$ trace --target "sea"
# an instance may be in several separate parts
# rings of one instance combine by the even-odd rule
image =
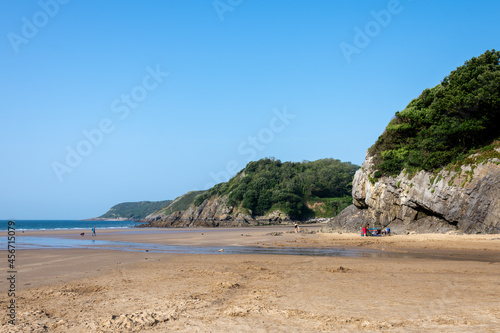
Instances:
[[[90,229],[94,226],[98,229],[109,229],[132,228],[138,226],[139,223],[132,221],[93,221],[71,220],[12,220],[16,225],[9,224],[9,220],[0,220],[1,229],[0,230],[7,231],[9,225],[15,228],[16,231],[41,230],[63,230]]]

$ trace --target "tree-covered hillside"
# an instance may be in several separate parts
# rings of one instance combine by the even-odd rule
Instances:
[[[494,148],[487,146],[500,137],[500,52],[493,50],[471,59],[444,78],[442,82],[433,88],[424,90],[419,97],[411,101],[403,111],[397,112],[383,133],[369,151],[375,157],[376,177],[383,175],[396,175],[404,169],[410,172],[420,170],[434,170],[463,159],[480,148],[483,154],[495,154]]]
[[[119,218],[126,218],[132,220],[139,220],[143,218],[157,210],[169,204],[172,200],[164,200],[166,201],[149,202],[151,201],[133,202],[127,202],[118,204],[114,206],[107,212],[98,218],[106,218],[110,219]]]
[[[294,218],[300,218],[316,216],[333,216],[352,203],[351,193],[353,176],[359,166],[333,159],[324,159],[312,162],[304,162],[300,163],[288,162],[266,158],[255,162],[251,162],[228,182],[219,184],[196,198],[194,203],[197,207],[205,200],[216,195],[228,195],[228,204],[234,207],[240,208],[255,216],[263,215],[277,209]]]

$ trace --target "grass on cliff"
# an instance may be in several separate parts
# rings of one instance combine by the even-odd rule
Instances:
[[[500,136],[500,51],[491,50],[471,59],[444,78],[442,82],[433,88],[424,90],[419,97],[411,101],[403,111],[397,112],[375,144],[368,151],[374,156],[375,168],[379,173],[374,177],[396,175],[405,169],[410,173],[422,170],[432,171],[465,159],[473,151],[489,145]]]
[[[168,215],[174,212],[179,211],[184,211],[188,209],[198,196],[203,194],[203,193],[207,191],[191,191],[178,198],[177,198],[166,207],[162,209],[162,213],[166,215]]]
[[[492,162],[498,165],[500,164],[500,152],[496,149],[500,149],[500,137],[490,145],[477,149],[470,150],[467,157],[449,164],[446,167],[434,170],[434,175],[430,179],[429,187],[443,178],[443,174],[448,175],[452,172],[456,172],[448,182],[449,187],[453,185],[456,177],[461,177],[463,172],[466,175],[465,179],[461,184],[461,188],[474,179],[474,171],[477,166],[488,161]],[[469,166],[469,170],[464,171],[463,166]]]

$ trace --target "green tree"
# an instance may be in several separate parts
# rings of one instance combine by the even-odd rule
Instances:
[[[492,50],[468,61],[445,77],[440,84],[430,89],[425,89],[419,97],[411,101],[403,111],[397,112],[375,144],[368,150],[375,158],[375,167],[385,175],[397,174],[404,169],[415,170],[433,170],[454,162],[463,157],[469,151],[488,144],[500,136],[500,129],[498,125],[500,120],[500,52]]]

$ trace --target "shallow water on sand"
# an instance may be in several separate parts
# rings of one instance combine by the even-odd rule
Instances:
[[[76,249],[109,250],[136,252],[191,254],[248,254],[271,255],[290,255],[336,257],[364,257],[420,259],[437,259],[461,261],[471,261],[500,262],[500,258],[495,259],[490,256],[441,254],[425,253],[394,252],[368,248],[336,247],[316,247],[312,248],[302,247],[288,247],[282,246],[278,247],[256,246],[201,246],[169,245],[153,243],[128,242],[93,239],[68,238],[67,235],[27,236],[16,236],[15,246],[16,250],[59,249]],[[7,248],[7,237],[1,237],[0,242],[0,248]],[[118,231],[118,233],[141,233],[141,229],[135,230]],[[164,233],[180,232],[184,231],[169,230]]]
[[[306,248],[284,247],[275,248],[271,247],[245,246],[224,246],[220,252],[221,247],[215,247],[211,246],[205,247],[143,243],[116,241],[89,239],[79,239],[65,238],[54,236],[24,236],[17,239],[17,249],[57,249],[78,248],[128,251],[162,253],[181,253],[204,254],[265,254],[288,255],[329,256],[363,257],[368,256],[376,256],[383,251],[368,249],[327,248]]]

